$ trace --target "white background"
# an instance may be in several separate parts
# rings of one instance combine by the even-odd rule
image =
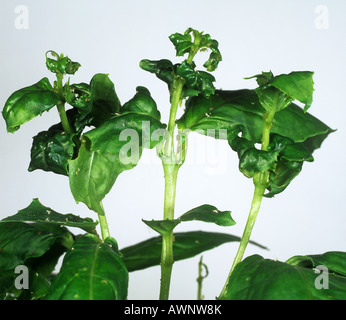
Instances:
[[[316,254],[334,250],[346,251],[345,183],[346,179],[345,147],[346,135],[345,77],[346,71],[346,2],[341,0],[300,1],[256,0],[142,1],[30,0],[14,1],[7,0],[0,3],[0,64],[0,105],[4,105],[11,93],[20,88],[31,85],[46,76],[53,81],[54,77],[45,67],[45,51],[52,50],[63,53],[83,65],[76,75],[71,77],[71,83],[88,82],[95,73],[109,73],[121,102],[125,104],[134,94],[137,85],[147,86],[159,106],[163,123],[168,121],[169,105],[166,84],[139,68],[139,61],[144,58],[153,59],[167,58],[179,62],[168,36],[175,32],[183,32],[190,27],[203,31],[219,41],[223,60],[214,74],[217,88],[230,89],[255,88],[255,81],[242,79],[270,69],[275,75],[293,71],[310,70],[315,72],[314,102],[309,112],[337,131],[329,136],[321,148],[314,153],[315,162],[305,164],[302,172],[283,193],[272,199],[264,199],[260,213],[253,232],[252,239],[268,247],[269,252],[250,245],[245,255],[258,253],[265,257],[284,261],[295,254]],[[238,171],[238,158],[226,143],[191,134],[190,147],[186,164],[180,170],[177,188],[176,216],[204,203],[215,205],[221,210],[231,210],[237,226],[225,228],[203,223],[192,222],[179,225],[175,231],[205,230],[229,233],[240,236],[245,224],[252,196],[253,184]],[[0,218],[12,215],[29,204],[35,196],[45,205],[61,213],[73,213],[85,217],[98,218],[83,204],[76,204],[70,192],[67,177],[41,171],[28,172],[32,137],[59,121],[57,110],[52,110],[24,125],[14,134],[7,134],[4,121],[0,121],[0,182]],[[154,150],[147,150],[137,167],[120,175],[113,188],[104,201],[111,232],[122,248],[157,235],[142,223],[141,219],[162,219],[163,204],[163,172]],[[223,245],[214,250],[203,253],[203,260],[208,265],[210,274],[203,284],[205,299],[213,299],[220,293],[237,248],[237,243]],[[195,299],[197,292],[197,270],[199,257],[175,263],[172,278],[171,299]],[[130,274],[129,299],[158,299],[160,274],[159,266]],[[24,5],[28,12],[28,21],[18,20],[19,13],[15,11],[18,5]]]

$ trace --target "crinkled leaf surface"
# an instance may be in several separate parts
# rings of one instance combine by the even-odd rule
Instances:
[[[317,288],[316,283],[316,279],[320,274],[320,272],[316,272],[308,265],[302,261],[296,265],[265,259],[258,255],[253,255],[245,259],[236,266],[229,280],[229,285],[224,296],[219,299],[232,300],[346,300],[346,277],[336,274],[332,272],[328,273],[328,289]],[[335,254],[324,254],[323,264],[330,270],[335,270],[334,262]],[[344,263],[339,263],[342,272],[346,272]],[[305,262],[310,259],[304,257]],[[345,253],[343,253],[343,259],[345,259]],[[340,255],[337,260],[340,261]]]
[[[8,99],[5,104],[2,114],[6,122],[8,132],[14,132],[18,130],[21,125],[29,121],[35,117],[50,109],[57,104],[59,100],[57,94],[53,90],[48,78],[44,78],[32,86],[28,86],[13,93]]]
[[[48,300],[125,300],[127,297],[128,283],[128,271],[115,246],[113,241],[107,239],[102,243],[97,237],[90,234],[86,234],[77,238],[72,248],[65,255],[61,269],[56,279],[54,280],[46,298]]]
[[[95,229],[98,223],[93,221],[91,218],[82,218],[73,214],[62,214],[57,212],[52,209],[41,204],[36,197],[27,208],[18,211],[18,213],[14,215],[5,218],[1,221],[12,222],[18,221],[23,222],[36,222],[46,224],[52,224],[60,226],[72,227],[76,227],[90,233],[95,233]]]
[[[270,181],[269,192],[265,195],[270,197],[283,191],[293,179],[301,170],[304,161],[313,161],[312,153],[319,148],[324,140],[333,130],[319,120],[296,105],[292,104],[288,107],[276,113],[271,130],[271,139],[270,143],[271,149],[267,151],[257,150],[254,145],[261,142],[263,127],[263,115],[266,111],[261,104],[255,90],[238,90],[236,91],[218,91],[208,99],[201,96],[190,98],[187,102],[186,109],[183,115],[178,121],[179,129],[195,131],[199,133],[222,139],[228,139],[230,145],[238,154],[240,162],[239,169],[246,177],[251,177],[257,172],[270,171]],[[221,132],[215,135],[215,130]]]
[[[49,172],[50,171],[57,174],[68,175],[68,160],[72,159],[76,147],[74,141],[73,142],[74,135],[65,133],[59,124],[51,127],[49,130],[41,132],[34,137],[33,138],[33,142],[31,150],[31,161],[28,169],[30,172],[39,169]]]
[[[214,248],[222,244],[229,242],[240,241],[239,237],[224,233],[197,231],[186,232],[174,233],[173,251],[174,257],[174,261],[177,261],[193,257],[203,252]],[[129,272],[143,269],[154,266],[160,265],[162,245],[162,237],[158,236],[128,247],[122,249],[121,252]],[[266,248],[254,242],[250,242],[263,248]]]

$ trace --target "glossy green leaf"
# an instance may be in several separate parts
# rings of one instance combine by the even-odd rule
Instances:
[[[35,170],[40,169],[48,172],[48,170],[57,174],[68,175],[68,160],[71,160],[74,154],[75,148],[75,144],[73,140],[74,136],[66,133],[62,128],[60,124],[53,126],[48,130],[41,132],[34,137],[33,138],[33,142],[31,150],[31,159],[28,170],[31,172]]]
[[[274,170],[279,152],[281,150],[277,150],[267,151],[259,150],[248,140],[244,138],[236,137],[229,141],[231,148],[238,153],[239,161],[239,169],[246,177],[250,178],[259,172],[263,173],[269,170]]]
[[[176,219],[172,220],[142,220],[146,225],[157,232],[162,235],[166,234],[172,231],[181,221],[180,221]]]
[[[18,130],[20,126],[46,111],[50,110],[54,106],[58,103],[59,99],[49,82],[48,78],[44,78],[32,86],[28,86],[13,93],[8,99],[5,104],[2,114],[6,122],[8,132],[14,132]]]
[[[169,38],[171,42],[172,42],[176,49],[176,55],[178,56],[182,56],[186,53],[188,53],[193,45],[192,38],[188,31],[183,34],[177,33],[172,34]]]
[[[175,47],[177,56],[182,56],[187,53],[191,53],[192,52],[197,53],[199,50],[204,51],[209,49],[211,51],[210,55],[208,59],[203,66],[209,71],[214,71],[217,67],[222,58],[221,54],[218,47],[218,42],[211,38],[210,34],[204,34],[192,28],[188,28],[183,34],[177,33],[172,34],[169,38]],[[191,35],[191,34],[193,35],[193,40]]]
[[[28,207],[18,211],[18,213],[14,215],[5,218],[1,221],[14,222],[35,222],[48,224],[52,224],[60,226],[73,227],[79,228],[89,233],[96,233],[95,229],[98,223],[93,221],[91,218],[82,218],[73,214],[62,214],[57,212],[52,209],[41,204],[37,198],[35,198]]]
[[[177,121],[179,128],[184,130],[188,129],[200,133],[207,134],[207,129],[211,129],[218,130],[223,129],[228,131],[237,130],[242,133],[242,137],[256,143],[260,143],[263,129],[263,115],[265,110],[259,102],[258,97],[254,90],[245,90],[226,91],[215,90],[215,94],[208,99],[202,96],[188,98],[186,109],[182,117]],[[305,113],[301,108],[291,103],[290,107],[278,112],[275,116],[271,133],[275,133],[281,136],[289,138],[295,142],[304,142],[310,138],[309,144],[313,145],[316,149],[322,142],[333,130],[309,113]],[[226,140],[228,136],[221,135]]]
[[[107,74],[98,73],[94,75],[90,82],[92,104],[92,108],[91,115],[92,119],[91,124],[97,127],[98,126],[109,119],[110,117],[119,112],[121,107],[119,99],[116,93],[114,83],[112,82]]]
[[[304,111],[306,112],[311,105],[312,104],[314,87],[313,77],[314,73],[309,71],[299,71],[297,72],[293,72],[286,74],[279,75],[273,78],[269,85],[278,89],[283,92],[290,97],[301,102],[305,104]]]
[[[28,259],[41,257],[49,251],[55,243],[66,248],[72,247],[73,239],[71,233],[65,228],[55,224],[41,223],[8,222],[0,221],[0,270],[10,270],[21,264],[25,264]]]
[[[222,211],[218,210],[215,206],[205,204],[190,210],[178,218],[178,220],[183,221],[194,221],[192,220],[214,223],[220,226],[232,226],[237,223],[232,219],[230,211]]]
[[[315,270],[301,261],[301,265],[294,265],[277,261],[266,259],[258,255],[254,255],[247,258],[236,266],[229,280],[229,284],[225,294],[219,299],[230,300],[346,300],[346,277],[328,271],[328,279],[316,279],[320,276],[320,272]],[[323,259],[324,267],[329,268],[329,259]],[[345,272],[345,266],[342,262],[337,265]],[[334,263],[332,262],[330,271],[334,269]],[[329,288],[321,287],[321,281],[323,285],[327,285]],[[345,259],[345,253],[342,258]],[[333,253],[331,256],[336,257]],[[338,262],[341,261],[339,256]]]
[[[98,127],[85,133],[82,139],[82,144],[76,159],[69,161],[69,173],[70,187],[73,195],[76,201],[85,203],[90,209],[100,213],[104,212],[101,201],[111,189],[119,174],[136,166],[142,153],[142,148],[154,148],[160,141],[160,139],[156,140],[152,139],[152,132],[166,128],[160,121],[160,113],[157,111],[156,104],[150,96],[149,92],[144,88],[140,87],[134,98],[124,105],[119,115],[115,116]]]
[[[304,111],[306,112],[311,105],[314,88],[313,87],[313,72],[307,71],[298,71],[280,75],[274,77],[271,72],[261,72],[263,73],[246,79],[256,78],[259,87],[255,90],[263,107],[268,111],[272,110],[279,111],[285,109],[294,99],[305,104]]]
[[[284,109],[290,105],[294,99],[287,95],[283,92],[275,88],[271,87],[260,87],[256,89],[255,90],[259,98],[259,100],[264,109],[268,111],[275,110],[276,112],[280,111]]]
[[[56,279],[54,280],[46,298],[48,300],[124,300],[127,298],[128,284],[128,272],[126,267],[117,250],[113,245],[114,241],[106,239],[105,242],[101,242],[97,237],[90,234],[86,234],[77,238],[72,248],[65,255],[61,269]]]
[[[236,242],[241,241],[239,237],[228,234],[222,233],[198,231],[186,232],[174,233],[173,251],[174,257],[174,261],[178,261],[196,256],[202,252],[212,249],[222,244],[229,242]],[[143,269],[154,266],[160,265],[162,242],[162,237],[158,236],[120,250],[129,272]],[[266,248],[252,241],[251,243],[261,247],[262,248]]]
[[[215,206],[205,204],[190,210],[178,218],[171,220],[153,220],[149,221],[143,220],[144,223],[148,225],[148,226],[162,235],[172,231],[180,222],[195,221],[201,221],[209,223],[214,223],[220,226],[231,226],[237,223],[232,219],[230,211],[220,211]]]
[[[264,194],[264,196],[269,198],[274,196],[284,191],[294,178],[302,171],[303,161],[288,161],[284,159],[280,159],[276,165],[275,171],[270,172],[269,177],[269,185],[266,189],[270,192]]]
[[[46,65],[48,69],[49,70],[54,73],[67,74],[73,74],[78,70],[81,65],[77,62],[72,61],[71,59],[66,56],[62,55],[64,54],[59,55],[54,51],[50,50],[46,52]],[[47,56],[50,54],[51,58]]]
[[[77,133],[81,133],[85,127],[90,126],[98,127],[103,123],[107,121],[120,111],[120,102],[115,91],[114,85],[107,74],[103,74],[99,73],[99,74],[94,75],[89,84],[83,84],[71,85],[65,89],[67,102],[76,107],[75,108],[68,110],[67,113],[69,120]]]
[[[136,87],[136,93],[134,97],[124,104],[121,110],[122,113],[131,112],[152,117],[155,120],[160,121],[161,115],[157,108],[156,103],[151,96],[149,90],[144,87]]]
[[[74,84],[70,85],[68,83],[65,85],[64,92],[64,96],[66,100],[67,103],[79,109],[89,108],[91,104],[91,89],[89,85],[85,83]]]
[[[307,268],[315,268],[321,265],[323,265],[327,267],[329,271],[333,273],[341,276],[346,277],[346,252],[336,251],[331,251],[323,254],[315,255],[309,255],[303,256],[301,255],[293,256],[285,262],[293,266],[297,266]]]
[[[190,90],[193,94],[189,93],[188,95],[196,95],[201,92],[205,97],[210,97],[210,95],[214,94],[215,90],[213,83],[215,80],[214,76],[207,72],[195,70],[195,64],[190,64],[185,60],[178,66],[176,71],[177,75],[185,79],[186,83],[186,90]],[[184,96],[187,96],[186,92]]]

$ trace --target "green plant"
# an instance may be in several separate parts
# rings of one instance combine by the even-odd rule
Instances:
[[[98,214],[98,221],[69,214],[61,214],[33,199],[28,207],[0,222],[0,297],[6,299],[127,299],[129,272],[157,265],[161,265],[160,299],[168,300],[173,262],[192,257],[229,241],[241,242],[229,275],[218,299],[281,298],[324,298],[345,298],[346,279],[345,252],[331,252],[318,256],[294,257],[283,264],[254,255],[242,261],[263,197],[272,197],[283,191],[302,169],[304,161],[313,161],[312,153],[333,130],[306,111],[312,103],[313,73],[305,71],[274,76],[270,71],[254,76],[259,87],[254,90],[216,90],[214,86],[215,78],[210,72],[214,71],[222,59],[217,42],[208,35],[190,28],[184,34],[176,33],[169,37],[174,46],[178,57],[187,57],[180,63],[174,64],[169,60],[142,60],[139,67],[154,74],[168,85],[170,109],[167,125],[161,122],[160,112],[148,89],[137,86],[134,97],[121,105],[109,76],[105,74],[96,74],[89,83],[70,84],[71,78],[64,82],[64,77],[78,71],[80,64],[53,51],[46,52],[46,67],[57,76],[53,86],[46,77],[33,85],[14,92],[7,101],[2,112],[9,132],[16,132],[21,125],[56,106],[59,113],[61,122],[36,135],[33,140],[29,171],[40,169],[67,176],[74,199]],[[188,137],[194,132],[226,140],[239,157],[239,170],[254,182],[254,195],[248,220],[242,238],[227,234],[198,231],[173,232],[181,222],[199,220],[225,227],[235,225],[229,211],[221,211],[209,204],[204,204],[176,218],[174,207],[178,173],[186,158]],[[158,232],[158,236],[119,250],[116,240],[110,234],[102,201],[113,186],[119,174],[136,166],[144,149],[155,149],[162,162],[165,182],[163,219],[143,220],[146,225]],[[314,286],[314,270],[320,263],[329,268],[332,290],[322,294]],[[16,286],[14,270],[19,265],[26,265],[30,275],[30,290],[22,290]],[[203,66],[207,71],[197,70],[194,60],[198,51],[206,51],[210,54]],[[199,265],[198,298],[202,298],[202,267],[206,267],[201,260]],[[255,274],[257,278],[266,278],[267,287],[263,289],[259,281],[248,282]],[[53,272],[58,259],[65,254],[62,266],[56,276]],[[181,118],[177,120],[177,111],[185,101],[185,110]],[[282,287],[292,283],[296,291],[283,291]],[[75,236],[69,228],[78,228],[84,232]],[[296,100],[305,105],[304,110],[292,102]],[[95,230],[99,223],[101,236]]]

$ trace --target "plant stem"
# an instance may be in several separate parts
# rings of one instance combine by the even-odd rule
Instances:
[[[264,173],[259,172],[255,174],[253,178],[254,187],[254,193],[252,201],[248,218],[246,224],[239,246],[226,282],[221,292],[220,297],[224,296],[230,283],[229,279],[233,271],[237,264],[241,261],[243,257],[247,246],[258,214],[265,191],[268,185],[269,177],[269,171],[262,172]],[[272,127],[273,123],[272,122],[275,115],[275,109],[274,111],[266,112],[263,117],[264,121],[263,126],[262,139],[261,150],[268,151],[270,140],[270,131]]]
[[[254,225],[259,211],[263,196],[266,188],[266,184],[259,183],[255,183],[254,193],[249,214],[247,221],[238,249],[237,253],[235,257],[225,285],[222,290],[220,296],[222,297],[226,292],[229,284],[229,280],[232,273],[236,265],[242,260],[244,253],[249,241],[252,231]],[[266,180],[265,174],[258,173],[256,179],[254,176],[254,180],[262,180]]]
[[[203,294],[202,293],[202,285],[203,281],[208,275],[208,270],[207,266],[203,263],[203,257],[202,255],[198,264],[198,276],[197,281],[198,285],[197,296],[197,300],[203,300],[204,298]],[[201,274],[203,273],[203,267],[205,270],[205,275]]]
[[[163,166],[165,182],[164,203],[164,220],[174,220],[174,212],[177,178],[178,172],[181,165],[176,163],[176,156],[174,150],[174,133],[176,116],[177,110],[181,102],[182,91],[185,82],[184,79],[176,78],[173,85],[173,94],[172,96],[170,113],[168,125],[168,133],[169,135],[164,148]],[[160,300],[168,300],[173,262],[173,230],[162,234],[162,240],[161,269]]]
[[[107,221],[106,216],[105,214],[98,214],[99,221],[101,230],[102,239],[104,240],[108,237],[110,237],[110,234]]]
[[[162,158],[165,182],[164,205],[164,220],[174,220],[174,212],[177,178],[178,172],[185,159],[185,154],[186,150],[177,150],[177,155],[174,150],[174,146],[176,119],[177,110],[183,99],[183,88],[186,82],[184,78],[177,76],[176,75],[173,84],[169,119],[168,124],[168,138],[164,146],[164,153]],[[162,238],[161,271],[160,296],[160,300],[168,300],[171,278],[172,269],[174,261],[173,254],[173,229],[162,234]],[[189,54],[187,59],[187,63],[191,64],[195,55],[199,51],[201,38],[199,34],[194,38],[194,45]],[[186,148],[185,142],[181,142],[180,148]]]
[[[65,103],[63,97],[63,82],[62,84],[63,75],[59,73],[57,73],[57,88],[60,99],[57,104],[57,107],[59,114],[61,120],[62,126],[64,130],[67,134],[71,134],[74,132],[73,131],[69,123],[65,110]]]

